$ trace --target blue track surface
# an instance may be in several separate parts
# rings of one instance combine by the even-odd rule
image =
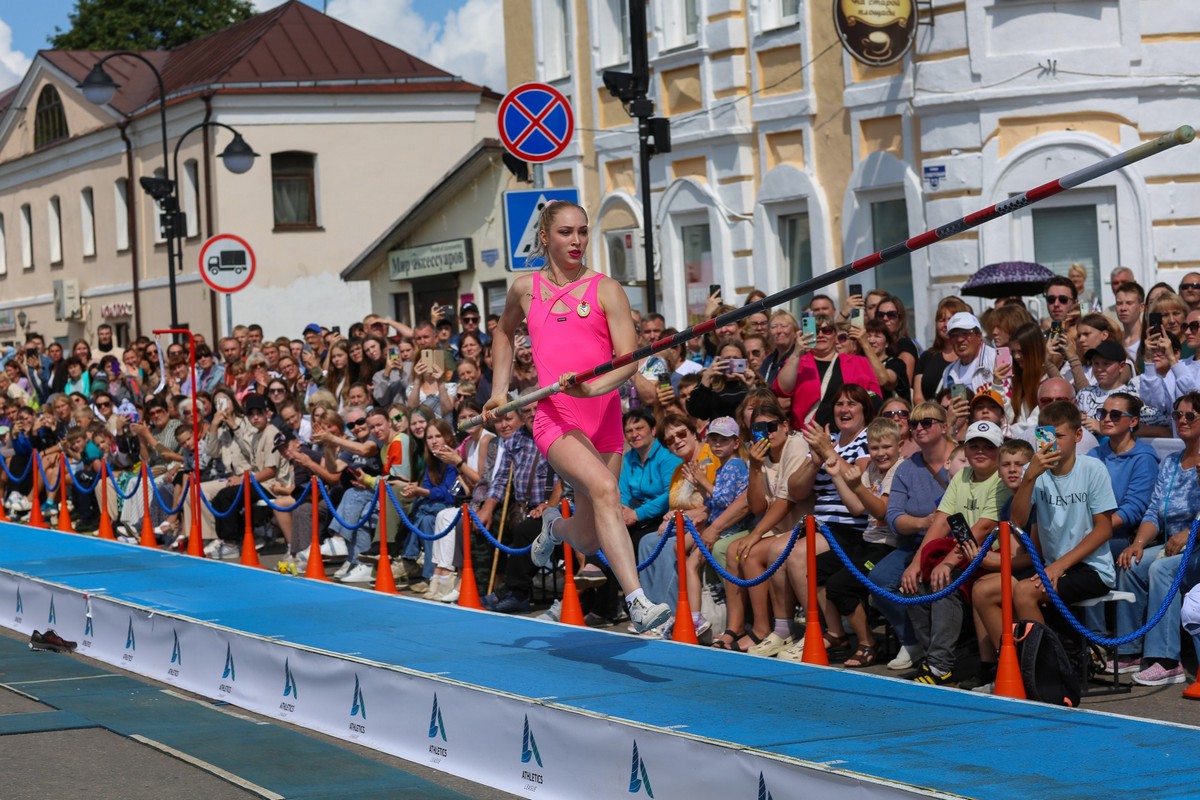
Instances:
[[[554,697],[557,703],[658,727],[679,727],[687,733],[936,790],[981,798],[1046,797],[1092,799],[1100,792],[1117,797],[1195,797],[1200,764],[1200,730],[1019,702],[841,670],[825,669],[449,607],[80,537],[0,524],[0,567],[138,604],[316,648],[400,666],[526,697]]]

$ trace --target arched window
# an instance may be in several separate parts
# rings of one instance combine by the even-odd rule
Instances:
[[[54,86],[47,84],[39,94],[35,116],[34,143],[36,150],[68,138],[69,134],[64,108],[61,98]]]

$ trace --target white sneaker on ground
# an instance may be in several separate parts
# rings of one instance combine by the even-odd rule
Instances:
[[[554,536],[552,531],[554,523],[563,516],[557,507],[549,507],[543,511],[542,520],[542,529],[532,544],[530,555],[531,560],[534,566],[540,569],[549,566],[554,549],[561,541]]]
[[[457,603],[460,596],[460,591],[461,579],[457,576],[449,576],[443,585],[445,590],[434,598],[438,601],[449,604]]]
[[[212,539],[204,548],[204,554],[209,557],[215,557],[219,549],[224,542],[220,539]]]
[[[924,655],[922,648],[915,644],[910,646],[902,645],[896,656],[886,665],[889,670],[898,671],[911,669]]]
[[[351,567],[341,579],[342,583],[370,583],[373,579],[373,571],[371,566],[360,562],[354,562]]]
[[[637,632],[641,633],[664,624],[671,617],[671,607],[665,603],[654,603],[643,594],[633,601],[625,601],[631,622]]]
[[[240,549],[234,545],[222,541],[219,546],[214,556],[217,560],[236,560],[240,558]]]
[[[340,536],[335,535],[329,537],[326,541],[322,543],[320,549],[323,556],[331,557],[348,556],[348,548],[345,539]]]
[[[561,600],[556,599],[548,610],[539,615],[536,619],[546,621],[561,621],[561,613],[562,605]]]
[[[435,599],[444,592],[445,588],[443,584],[445,576],[435,574],[430,579],[428,583],[428,589],[421,595],[422,599],[427,599],[431,600]]]
[[[334,580],[342,580],[351,570],[355,566],[355,562],[347,560],[338,568],[332,576]]]

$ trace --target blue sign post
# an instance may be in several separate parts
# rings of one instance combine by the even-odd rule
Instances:
[[[560,188],[556,189],[537,189],[508,191],[504,193],[504,218],[507,250],[510,270],[519,271],[539,268],[544,265],[541,258],[529,258],[536,239],[536,227],[539,214],[546,204],[552,201],[566,201],[578,203],[579,195],[577,188]]]
[[[574,125],[572,109],[564,96],[550,85],[536,83],[527,83],[514,88],[503,98],[498,109],[498,127],[501,140],[510,153],[526,162],[541,163],[555,158],[568,146],[573,134]]]

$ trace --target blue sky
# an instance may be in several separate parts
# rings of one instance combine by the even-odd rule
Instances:
[[[329,14],[449,71],[502,92],[505,91],[501,0],[303,0],[309,5],[321,10],[327,3]],[[15,0],[0,4],[0,91],[19,81],[36,52],[47,47],[47,38],[54,33],[55,27],[66,28],[76,0]],[[262,11],[279,4],[283,0],[251,0]]]

